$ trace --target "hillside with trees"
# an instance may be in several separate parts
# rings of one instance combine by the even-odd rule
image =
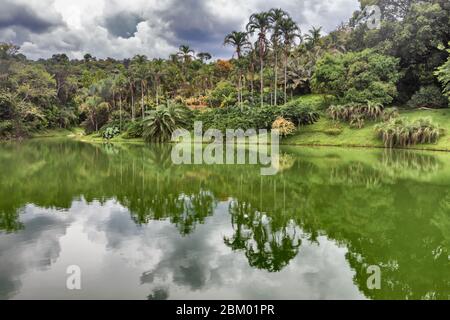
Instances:
[[[377,129],[371,132],[388,146],[407,146],[419,143],[434,143],[441,137],[450,121],[450,114],[440,126],[431,119],[420,118],[408,122],[401,114],[418,110],[422,116],[424,110],[448,108],[450,95],[450,2],[446,0],[360,0],[361,8],[332,32],[325,34],[319,26],[311,26],[310,30],[301,30],[288,12],[278,9],[252,14],[244,30],[231,30],[218,45],[231,46],[235,54],[229,59],[215,59],[209,52],[197,52],[186,43],[166,59],[154,58],[138,55],[124,60],[95,58],[95,53],[86,53],[83,60],[70,59],[65,53],[56,53],[50,58],[36,61],[28,60],[15,44],[0,43],[0,139],[26,138],[46,130],[83,127],[86,133],[102,138],[142,138],[154,142],[167,142],[172,132],[178,127],[191,128],[194,121],[202,120],[205,127],[271,129],[282,123],[290,129],[285,135],[297,135],[301,128],[327,119],[329,133],[338,137],[342,126],[349,126],[356,132],[368,123],[377,123]],[[380,28],[371,28],[364,10],[366,6],[375,4],[381,8],[382,15]]]

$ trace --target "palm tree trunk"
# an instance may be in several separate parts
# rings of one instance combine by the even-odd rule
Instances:
[[[254,100],[254,79],[255,69],[253,61],[251,63],[251,82],[250,80],[251,91],[252,103]]]
[[[119,94],[119,118],[120,116],[119,129],[121,133],[122,130],[122,97],[120,92]]]
[[[287,59],[288,61],[287,53],[285,54],[284,69],[284,102],[286,105],[287,101]]]
[[[278,51],[276,47],[275,50],[275,81],[274,86],[275,84],[274,93],[274,105],[276,106],[278,105],[277,100],[277,94],[278,76]]]
[[[141,107],[142,115],[142,119],[143,121],[145,117],[144,104],[144,83],[145,82],[141,81]]]
[[[261,48],[260,50],[260,99],[261,107],[263,107],[264,103],[263,99],[264,97],[264,81],[263,77],[264,67],[263,50]]]
[[[242,103],[242,80],[241,71],[239,71],[238,89],[238,102],[241,110],[241,112],[243,108]]]
[[[131,101],[132,120],[134,122],[135,120],[135,114],[134,97],[133,86],[131,82],[130,85]]]

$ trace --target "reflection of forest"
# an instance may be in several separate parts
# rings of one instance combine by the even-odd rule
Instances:
[[[25,227],[20,222],[20,212],[25,205],[31,203],[44,208],[70,208],[73,200],[82,197],[87,201],[115,199],[128,208],[136,224],[146,224],[153,220],[167,219],[176,225],[182,235],[190,234],[212,214],[219,201],[228,201],[234,235],[223,240],[231,249],[244,252],[251,266],[274,272],[282,270],[301,251],[302,233],[312,242],[321,234],[348,248],[347,259],[356,272],[355,282],[366,296],[373,298],[448,298],[450,290],[449,266],[450,224],[450,205],[449,178],[450,166],[434,155],[402,151],[392,152],[377,151],[373,154],[365,151],[330,152],[321,150],[296,149],[283,155],[283,171],[275,177],[261,177],[259,166],[172,166],[169,146],[155,146],[93,145],[64,140],[50,140],[45,142],[31,141],[21,144],[0,145],[0,194],[9,196],[0,198],[0,229],[6,232],[15,232]],[[366,268],[370,265],[379,265],[382,269],[382,290],[372,292],[366,288]]]

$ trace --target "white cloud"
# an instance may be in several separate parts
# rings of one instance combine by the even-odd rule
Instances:
[[[166,57],[177,49],[180,44],[188,44],[198,51],[208,51],[218,56],[229,56],[230,50],[222,46],[222,38],[227,32],[244,27],[251,13],[276,7],[283,8],[293,16],[304,32],[312,26],[323,26],[324,31],[330,31],[343,21],[347,20],[358,7],[358,0],[284,0],[272,1],[251,0],[247,1],[233,0],[133,0],[126,1],[82,0],[71,2],[64,0],[18,0],[15,4],[25,6],[37,17],[39,23],[47,22],[52,27],[47,29],[39,24],[42,30],[34,30],[26,29],[22,26],[14,26],[9,22],[2,25],[0,16],[0,41],[13,41],[22,46],[22,52],[32,59],[46,58],[55,53],[66,53],[73,58],[80,58],[88,52],[100,58],[112,57],[117,58],[131,57],[137,54],[144,54],[151,58],[156,57]],[[1,4],[11,3],[10,0],[0,0],[0,4],[7,11],[8,7]]]

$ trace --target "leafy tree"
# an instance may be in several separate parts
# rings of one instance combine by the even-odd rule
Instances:
[[[98,131],[101,126],[106,123],[110,106],[107,102],[103,101],[101,97],[93,95],[95,96],[89,96],[85,101],[80,107],[80,110],[86,114],[88,121],[86,124],[86,128],[89,132],[93,130]]]
[[[207,98],[208,104],[212,107],[225,107],[229,106],[234,105],[237,101],[235,90],[231,82],[227,81],[220,81],[217,85],[210,93]]]
[[[366,50],[359,52],[352,52],[344,54],[326,54],[322,59],[318,61],[313,77],[312,82],[313,89],[317,91],[334,95],[344,102],[365,102],[368,100],[385,104],[390,104],[397,95],[397,91],[396,84],[399,78],[398,65],[398,59],[376,53],[370,50]]]
[[[203,63],[212,59],[212,55],[210,53],[206,52],[201,52],[197,54],[197,58]]]
[[[438,80],[442,83],[443,87],[443,92],[447,97],[450,101],[450,56],[445,63],[436,70],[435,74],[438,78]],[[450,49],[446,50],[450,53]]]

